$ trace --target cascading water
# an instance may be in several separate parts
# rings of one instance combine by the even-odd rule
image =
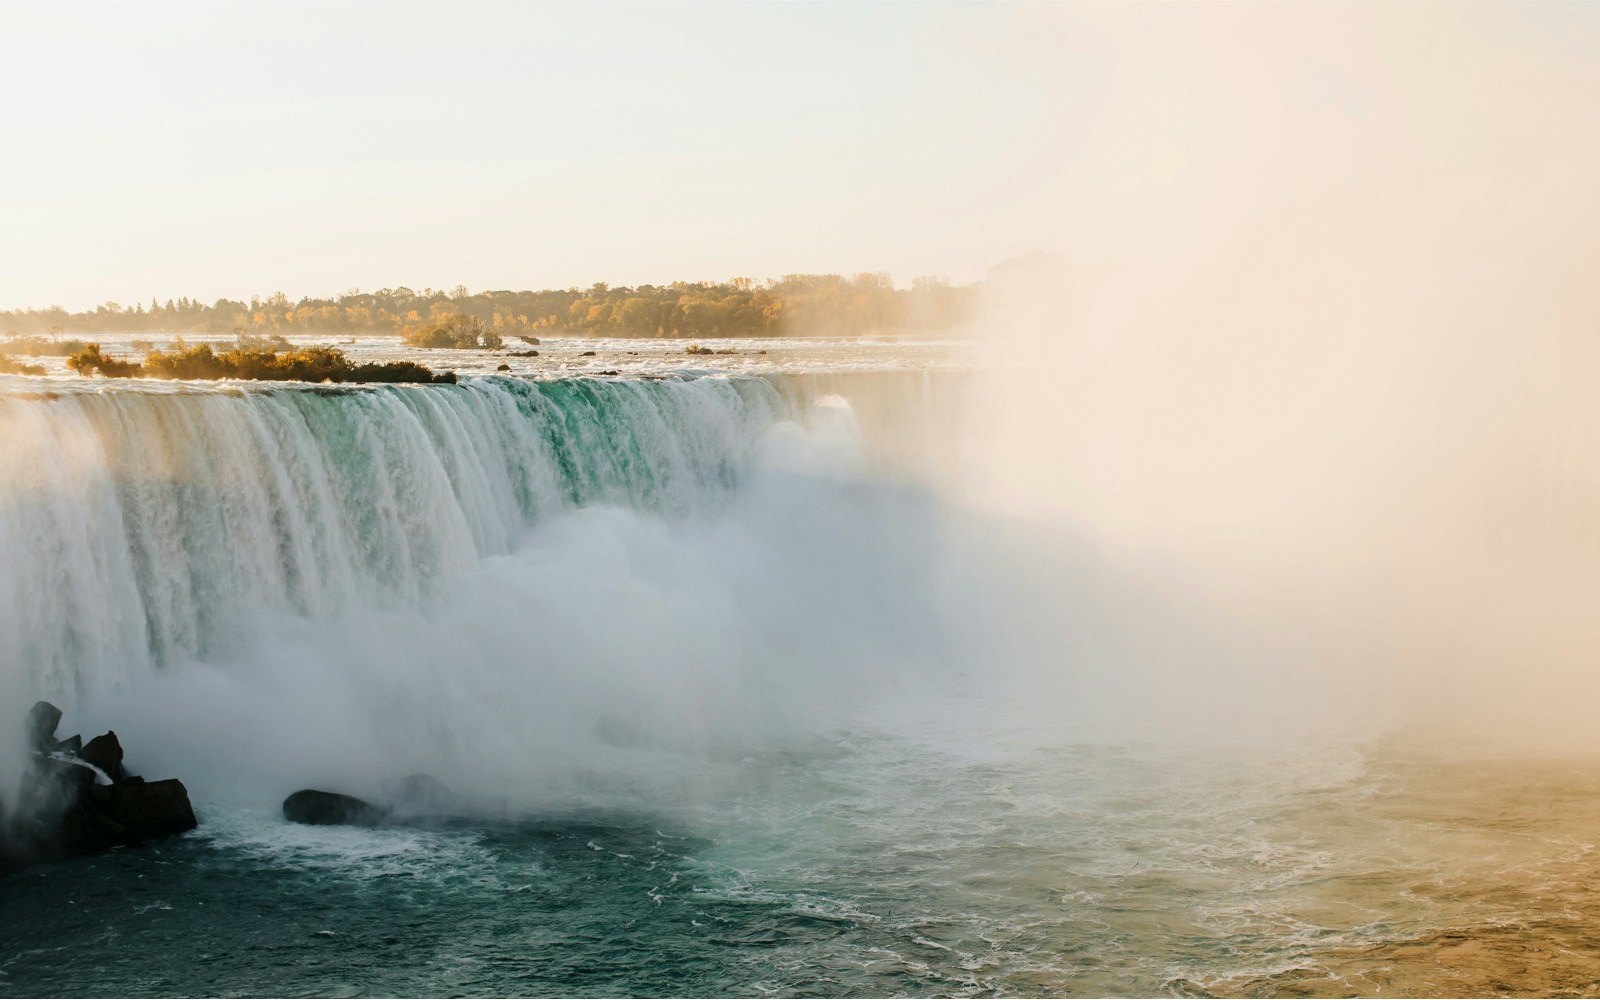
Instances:
[[[420,603],[446,575],[508,550],[514,538],[542,513],[595,503],[667,511],[719,503],[739,459],[783,409],[777,393],[761,379],[703,379],[681,382],[524,382],[486,378],[449,391],[304,389],[65,392],[49,398],[0,397],[6,468],[0,538],[7,558],[0,609],[6,625],[2,657],[30,671],[41,692],[64,699],[125,669],[148,669],[180,656],[206,656],[225,649],[243,607],[255,605],[321,619],[354,607]]]
[[[46,697],[142,736],[153,763],[200,778],[202,791],[227,796],[250,776],[272,780],[377,780],[383,756],[466,780],[495,761],[559,760],[562,775],[615,744],[703,744],[809,710],[838,673],[906,654],[894,631],[933,620],[933,593],[898,584],[899,559],[873,564],[863,553],[920,549],[912,492],[865,493],[841,479],[864,460],[848,405],[809,386],[749,377],[526,381],[488,376],[453,387],[125,388],[0,396],[1,533],[6,569],[0,584],[0,646],[12,698]],[[506,766],[487,786],[534,796],[562,783],[549,768]],[[822,639],[796,621],[828,613],[836,638]],[[854,492],[836,504],[814,492]]]
[[[579,381],[543,383],[483,378],[445,391],[294,389],[67,392],[38,397],[0,397],[0,461],[4,461],[0,532],[7,570],[0,582],[1,656],[27,673],[42,695],[70,698],[125,671],[144,671],[183,656],[206,657],[226,650],[247,606],[324,619],[356,607],[416,605],[447,575],[509,550],[515,537],[544,513],[599,503],[670,513],[721,505],[738,463],[785,405],[765,380],[708,378],[689,381]]]

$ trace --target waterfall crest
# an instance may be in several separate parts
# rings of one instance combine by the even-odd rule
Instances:
[[[64,697],[127,672],[155,670],[175,658],[225,654],[239,613],[248,606],[319,619],[361,607],[404,607],[425,600],[440,579],[511,549],[517,536],[545,513],[596,503],[670,514],[718,505],[734,482],[739,461],[789,406],[771,382],[760,378],[529,381],[487,377],[451,387],[130,388],[0,397],[0,624],[0,659],[19,668],[38,695]]]

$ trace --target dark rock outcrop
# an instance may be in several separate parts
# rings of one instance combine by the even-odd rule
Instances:
[[[292,794],[284,802],[282,807],[285,818],[293,822],[314,825],[343,825],[374,826],[387,822],[390,818],[389,810],[353,796],[305,788]]]
[[[39,701],[30,708],[28,719],[29,748],[36,750],[54,750],[54,734],[63,714],[59,708],[47,702]]]
[[[100,769],[114,782],[119,781],[127,776],[123,766],[123,750],[114,731],[108,732],[92,739],[80,749],[77,755],[80,759]]]
[[[89,789],[89,797],[103,812],[124,827],[129,838],[138,840],[180,833],[196,827],[197,823],[184,786],[177,778],[150,782],[137,778],[131,778],[114,786],[95,786]]]
[[[0,812],[0,873],[17,870],[39,862],[64,859],[194,829],[198,825],[183,784],[176,779],[152,782],[127,774],[123,764],[123,751],[113,731],[97,737],[79,750],[79,736],[56,742],[53,734],[62,712],[42,701],[29,712],[29,727],[35,750],[17,796],[8,811]]]

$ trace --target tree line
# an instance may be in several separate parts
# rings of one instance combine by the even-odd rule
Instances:
[[[940,279],[919,278],[908,288],[896,288],[887,274],[871,273],[847,277],[836,275],[790,275],[773,281],[738,278],[722,283],[676,282],[668,285],[612,286],[599,282],[586,289],[523,291],[413,290],[405,287],[369,292],[352,290],[332,299],[303,298],[293,302],[282,293],[246,301],[220,299],[210,305],[186,297],[125,306],[110,301],[88,311],[72,312],[59,308],[0,311],[0,332],[15,340],[47,335],[54,338],[147,332],[228,336],[290,334],[399,334],[411,341],[462,336],[461,322],[471,321],[478,341],[556,335],[711,338],[789,336],[848,336],[889,333],[939,333],[966,325],[975,310],[979,285],[954,286]]]

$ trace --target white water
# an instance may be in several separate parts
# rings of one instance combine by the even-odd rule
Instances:
[[[134,770],[183,776],[202,796],[262,803],[306,783],[368,790],[399,775],[427,770],[460,789],[530,802],[622,785],[655,800],[694,796],[698,764],[720,747],[761,747],[846,725],[912,673],[935,685],[955,647],[942,623],[949,596],[936,514],[925,492],[874,473],[852,406],[813,382],[717,377],[532,382],[488,376],[453,387],[116,386],[0,396],[0,553],[0,639],[9,705],[46,697],[66,709],[68,729],[118,729]],[[895,376],[914,399],[919,383]]]

